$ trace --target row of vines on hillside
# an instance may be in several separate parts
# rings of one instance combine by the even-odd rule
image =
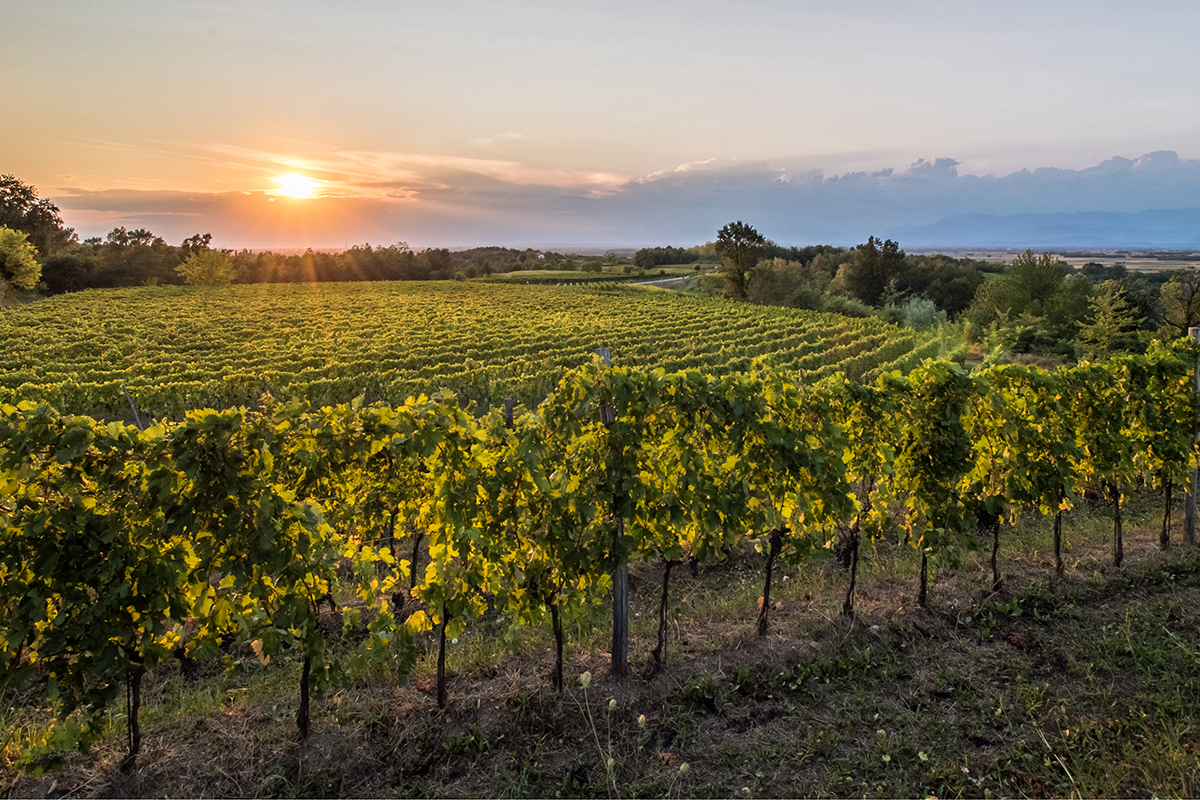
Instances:
[[[1114,561],[1121,562],[1120,493],[1140,478],[1171,491],[1196,461],[1197,402],[1191,386],[1197,346],[1185,339],[1149,353],[1053,372],[1007,365],[970,375],[952,362],[928,362],[907,376],[892,371],[865,385],[838,377],[801,385],[765,364],[724,376],[605,367],[597,359],[569,373],[534,414],[473,416],[448,392],[394,406],[356,403],[316,409],[263,396],[259,410],[193,411],[180,423],[145,429],[68,415],[30,401],[0,407],[0,680],[6,688],[36,686],[66,714],[79,710],[92,724],[124,690],[129,712],[129,766],[140,748],[137,720],[142,675],[173,654],[196,655],[241,639],[264,664],[287,649],[302,659],[298,727],[307,734],[310,694],[365,671],[387,669],[402,680],[416,662],[415,636],[436,636],[438,703],[446,705],[445,644],[494,607],[518,626],[549,623],[555,642],[554,686],[562,688],[565,635],[613,590],[612,576],[636,559],[660,562],[663,578],[655,665],[661,664],[671,570],[686,559],[710,565],[746,539],[767,556],[758,631],[768,631],[772,574],[779,561],[799,565],[820,551],[843,550],[851,567],[844,612],[852,614],[859,542],[894,532],[923,555],[918,601],[926,603],[928,559],[952,559],[983,530],[991,536],[994,587],[1002,581],[997,563],[1001,527],[1023,513],[1061,516],[1085,486],[1102,486],[1114,501]],[[339,619],[357,647],[330,655],[321,624],[323,607]]]
[[[150,417],[180,419],[189,409],[253,405],[265,389],[280,399],[295,396],[315,406],[343,403],[363,394],[372,402],[399,403],[406,397],[448,388],[486,410],[508,396],[531,408],[552,392],[564,373],[585,363],[598,343],[610,347],[620,366],[723,373],[740,370],[755,357],[770,356],[781,370],[804,371],[811,381],[839,370],[856,379],[875,370],[917,365],[924,356],[938,356],[941,345],[935,337],[870,319],[748,306],[641,287],[548,288],[517,286],[404,283],[371,285],[245,286],[206,290],[167,286],[151,290],[106,292],[102,300],[87,293],[49,299],[0,316],[0,337],[11,345],[0,352],[0,402],[38,401],[68,413],[127,418],[131,404]]]

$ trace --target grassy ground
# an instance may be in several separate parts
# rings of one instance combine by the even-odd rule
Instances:
[[[746,552],[694,577],[684,568],[673,574],[667,664],[656,676],[648,669],[661,573],[655,564],[634,568],[633,582],[635,676],[618,683],[608,675],[606,630],[576,637],[568,662],[568,690],[559,697],[548,686],[552,656],[547,635],[535,631],[512,652],[495,633],[499,620],[487,622],[450,649],[450,706],[438,712],[430,667],[423,667],[402,687],[383,677],[329,692],[314,710],[313,733],[305,744],[294,739],[297,664],[273,664],[229,674],[210,664],[189,678],[174,665],[149,680],[142,719],[144,748],[134,775],[119,773],[124,719],[114,712],[108,733],[87,755],[67,754],[63,768],[40,776],[15,773],[11,763],[43,732],[47,713],[8,696],[0,713],[4,742],[0,789],[12,796],[928,796],[1196,796],[1200,784],[1200,549],[1157,550],[1157,497],[1148,493],[1130,499],[1125,568],[1112,568],[1107,508],[1079,508],[1066,523],[1067,574],[1054,578],[1047,521],[1006,529],[1001,556],[1006,587],[992,594],[985,547],[936,572],[928,611],[914,604],[918,560],[908,547],[882,543],[866,546],[854,619],[839,615],[847,578],[835,559],[782,570],[773,587],[770,633],[760,640],[753,626],[762,579],[762,557]]]

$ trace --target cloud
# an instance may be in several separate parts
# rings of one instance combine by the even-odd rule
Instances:
[[[791,172],[788,164],[757,162],[710,163],[703,171],[665,173],[629,186],[612,199],[612,206],[627,205],[632,212],[626,219],[631,223],[651,206],[658,209],[655,220],[672,219],[678,229],[699,236],[733,218],[750,221],[772,238],[797,244],[817,241],[856,242],[885,229],[928,224],[948,216],[969,212],[988,214],[1100,212],[1129,213],[1150,209],[1190,208],[1200,205],[1200,160],[1183,160],[1173,151],[1160,151],[1132,159],[1117,157],[1083,170],[1046,168],[1000,176],[959,175],[959,161],[945,157],[919,158],[898,171],[891,169],[825,175],[811,170]]]
[[[498,149],[501,144],[507,141],[521,140],[525,137],[519,132],[508,132],[489,137],[478,138],[472,141],[472,144],[483,149]]]
[[[173,242],[199,231],[211,231],[222,246],[288,247],[407,241],[414,246],[547,243],[620,245],[689,244],[711,240],[721,225],[738,218],[775,240],[789,245],[822,242],[853,244],[884,231],[926,226],[957,213],[1003,215],[1094,212],[1130,213],[1151,209],[1179,209],[1200,206],[1200,160],[1185,160],[1172,151],[1151,152],[1135,159],[1115,157],[1083,170],[1040,168],[998,176],[959,175],[955,158],[921,157],[903,167],[829,175],[790,162],[699,160],[639,176],[535,168],[512,160],[433,156],[398,152],[343,151],[305,158],[225,146],[211,151],[272,174],[300,170],[333,186],[328,196],[313,200],[272,199],[264,192],[205,193],[66,190],[53,196],[68,222],[87,236],[105,232],[96,228],[110,223],[149,228]]]
[[[641,184],[650,183],[661,179],[673,173],[682,173],[687,172],[713,164],[717,163],[717,159],[711,158],[700,161],[687,163],[681,163],[672,170],[662,169],[640,176],[634,178],[632,182]]]
[[[927,177],[943,179],[952,179],[958,177],[957,168],[959,162],[950,158],[938,158],[928,159],[922,158],[909,164],[900,175],[911,177]],[[891,177],[890,174],[884,177]]]
[[[398,151],[339,151],[313,156],[300,156],[226,145],[208,145],[207,150],[237,159],[247,166],[271,175],[289,171],[302,171],[327,182],[326,195],[355,196],[378,196],[377,191],[384,190],[382,196],[395,198],[398,191],[402,199],[414,199],[424,191],[454,187],[469,193],[481,178],[519,186],[538,186],[575,191],[588,195],[599,195],[615,191],[628,181],[628,177],[612,173],[537,168],[512,160],[421,154]]]

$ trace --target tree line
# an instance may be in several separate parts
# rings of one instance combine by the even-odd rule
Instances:
[[[721,258],[722,293],[727,297],[759,303],[866,316],[876,310],[894,307],[915,299],[930,303],[943,315],[957,315],[968,308],[986,273],[999,269],[980,260],[943,256],[906,255],[895,241],[872,238],[853,249],[824,245],[785,248],[768,240],[753,227],[739,221],[722,227],[712,247]]]
[[[1200,272],[1193,268],[1152,272],[1132,272],[1122,264],[1106,265],[1089,261],[1077,269],[1052,254],[1027,251],[1006,264],[942,255],[909,255],[895,241],[873,238],[855,247],[784,248],[768,240],[753,227],[739,221],[724,226],[711,246],[721,259],[720,274],[709,283],[708,290],[736,300],[860,316],[879,315],[891,321],[920,328],[950,322],[992,359],[1002,357],[1047,365],[1102,358],[1121,352],[1143,353],[1154,338],[1169,339],[1186,334],[1188,328],[1200,324]]]
[[[216,249],[210,233],[198,233],[173,246],[149,230],[116,227],[103,237],[79,238],[73,228],[66,227],[57,206],[13,175],[1,175],[0,180],[0,278],[7,286],[27,290],[38,288],[50,294],[87,289],[145,285],[420,280],[464,279],[531,269],[582,270],[621,260],[614,252],[599,256],[568,256],[554,251],[491,246],[452,251],[443,247],[415,251],[402,242],[383,246],[359,245],[337,252],[307,249],[302,253]]]

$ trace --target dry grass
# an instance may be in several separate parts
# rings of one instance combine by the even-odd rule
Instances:
[[[288,662],[232,676],[208,666],[193,681],[164,669],[146,687],[143,752],[134,775],[120,774],[123,721],[114,716],[108,734],[86,755],[68,753],[62,768],[37,777],[12,771],[21,738],[44,724],[47,713],[6,696],[7,755],[0,785],[10,796],[908,796],[1195,795],[1200,789],[1200,560],[1198,550],[1158,551],[1153,496],[1133,503],[1124,570],[1112,569],[1104,509],[1079,509],[1067,530],[1067,575],[1054,579],[1047,522],[1004,531],[1004,591],[992,594],[985,550],[965,554],[959,567],[938,569],[928,611],[914,605],[917,559],[909,548],[883,543],[866,546],[854,619],[839,615],[847,578],[834,559],[784,569],[773,589],[770,633],[760,640],[753,627],[762,578],[762,558],[748,551],[695,577],[680,569],[672,577],[671,623],[666,667],[656,675],[649,670],[661,570],[650,564],[633,570],[635,676],[620,682],[609,677],[604,629],[577,641],[569,657],[567,692],[557,697],[548,686],[552,657],[548,636],[534,631],[513,654],[499,645],[492,619],[450,651],[450,707],[438,711],[425,666],[403,687],[380,677],[331,691],[316,705],[311,738],[300,744],[293,735],[297,666]],[[586,671],[595,676],[585,692],[577,678]]]

